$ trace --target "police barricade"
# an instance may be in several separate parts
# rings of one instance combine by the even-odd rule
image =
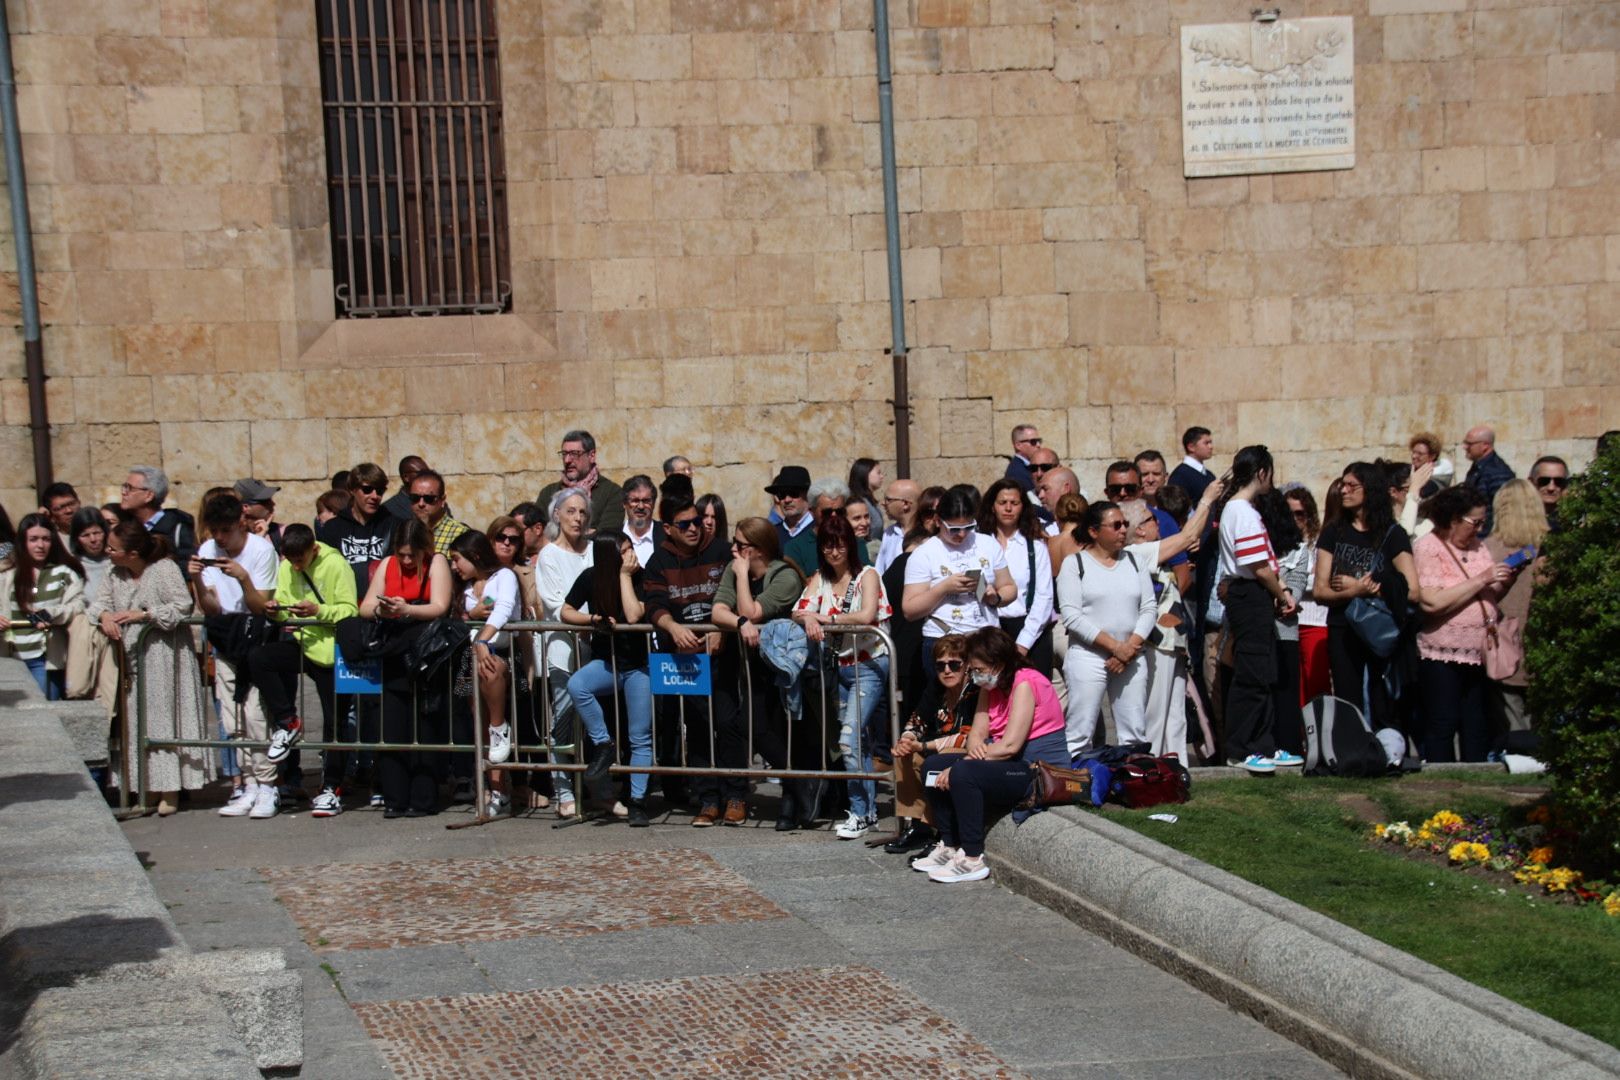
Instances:
[[[620,669],[617,649],[601,663],[601,677],[611,680],[611,717],[602,717],[616,749],[607,774],[797,780],[880,780],[891,774],[865,766],[845,769],[838,731],[851,755],[864,749],[867,709],[886,705],[891,746],[900,729],[898,683],[885,664],[854,662],[880,645],[884,656],[893,656],[893,641],[878,627],[826,626],[831,664],[815,666],[796,682],[764,664],[758,649],[734,640],[735,632],[701,624],[686,629],[712,638],[716,645],[690,657],[650,650],[646,674],[653,715],[647,732],[631,731],[620,688],[637,674]],[[495,637],[507,675],[502,698],[513,744],[507,761],[489,762],[485,701],[475,649],[458,649],[428,678],[385,693],[376,667],[349,668],[339,650],[331,668],[309,663],[301,649],[285,649],[296,712],[305,730],[295,749],[322,750],[325,781],[340,787],[355,760],[389,753],[449,755],[450,773],[471,785],[476,816],[451,828],[491,821],[491,774],[552,772],[574,795],[575,805],[585,809],[583,733],[567,684],[584,664],[584,637],[596,633],[651,638],[653,627],[643,624],[603,627],[514,620]],[[121,815],[141,812],[150,803],[153,753],[173,753],[165,776],[185,758],[191,771],[213,772],[193,751],[235,753],[262,782],[274,782],[279,769],[262,760],[274,732],[256,692],[233,693],[250,682],[247,662],[229,660],[208,646],[200,617],[182,620],[202,645],[202,663],[187,665],[177,654],[170,686],[147,663],[132,663],[117,761]],[[653,762],[631,762],[624,748],[649,741],[656,752]],[[855,723],[837,724],[840,672]],[[165,716],[150,716],[152,691],[164,691]],[[452,623],[472,641],[482,622]],[[293,618],[279,624],[292,629],[323,624]],[[195,705],[203,714],[189,722],[179,714]],[[841,664],[831,645],[846,638]],[[765,767],[753,766],[756,751],[765,756]],[[318,717],[323,737],[313,738]],[[795,689],[810,688],[795,702]]]

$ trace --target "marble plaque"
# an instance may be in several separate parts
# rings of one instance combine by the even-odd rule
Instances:
[[[1181,60],[1184,175],[1188,177],[1342,169],[1354,166],[1355,138],[1353,21],[1349,16],[1187,26],[1181,27]]]

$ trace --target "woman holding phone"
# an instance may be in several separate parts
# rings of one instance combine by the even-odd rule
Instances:
[[[1418,634],[1419,676],[1427,728],[1421,741],[1426,762],[1457,761],[1456,741],[1460,735],[1461,761],[1484,761],[1490,749],[1490,731],[1485,705],[1487,681],[1483,667],[1487,636],[1497,633],[1497,603],[1517,572],[1494,560],[1478,536],[1486,520],[1486,498],[1472,486],[1460,485],[1441,490],[1424,505],[1435,530],[1417,541],[1413,553],[1421,589],[1422,624]]]
[[[939,500],[936,513],[940,531],[913,551],[906,567],[901,609],[906,618],[923,621],[923,666],[930,669],[933,643],[948,633],[968,635],[980,629],[999,626],[999,611],[1018,596],[1003,549],[996,539],[978,531],[979,493],[971,485],[958,485],[947,490]]]
[[[1522,635],[1527,622],[1541,557],[1539,551],[1549,530],[1544,506],[1534,485],[1528,480],[1512,480],[1502,487],[1493,499],[1494,523],[1492,534],[1483,542],[1492,560],[1516,569],[1522,567],[1498,602],[1500,616],[1497,629],[1500,643],[1514,667],[1510,673],[1492,679],[1487,700],[1492,722],[1492,754],[1505,752],[1510,734],[1528,732],[1532,726],[1525,702],[1528,679],[1524,660]]]

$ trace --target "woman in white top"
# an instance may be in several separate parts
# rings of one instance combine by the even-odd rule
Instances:
[[[810,642],[823,642],[837,657],[841,719],[838,747],[844,757],[846,771],[871,771],[870,726],[886,701],[889,672],[889,651],[881,639],[873,635],[826,632],[825,626],[873,626],[886,632],[892,612],[881,579],[874,568],[855,566],[854,550],[858,541],[843,515],[825,515],[817,532],[818,570],[809,578],[792,616],[803,624]],[[848,783],[850,806],[848,818],[834,830],[840,839],[858,839],[875,826],[877,818],[875,781],[851,779]]]
[[[1000,544],[976,530],[980,499],[976,490],[967,484],[950,488],[938,503],[939,532],[912,552],[905,573],[902,607],[906,619],[923,621],[924,669],[931,667],[932,643],[949,632],[966,635],[984,627],[999,627],[998,610],[1015,600],[1016,589]]]
[[[992,484],[985,495],[979,517],[979,532],[991,536],[1000,546],[1016,591],[1013,600],[998,611],[1000,627],[1012,638],[1030,666],[1042,674],[1050,676],[1053,660],[1050,627],[1053,619],[1055,590],[1047,540],[1035,516],[1034,508],[1014,481],[1004,478]]]
[[[508,660],[498,654],[509,646],[510,635],[501,629],[519,613],[519,584],[515,573],[500,563],[486,535],[469,529],[449,545],[450,564],[463,586],[460,606],[465,618],[483,623],[472,631],[475,673],[488,731],[487,754],[490,763],[499,764],[509,759],[512,747],[506,700],[510,672]],[[491,770],[486,812],[491,816],[509,813],[510,801],[504,774]]]
[[[1158,616],[1149,564],[1126,550],[1127,522],[1117,503],[1104,501],[1090,504],[1079,527],[1086,546],[1059,568],[1056,591],[1060,617],[1070,637],[1064,667],[1068,691],[1066,739],[1071,757],[1092,747],[1105,692],[1112,706],[1118,743],[1148,741],[1146,714],[1148,667],[1142,653]]]
[[[588,538],[590,496],[581,488],[565,488],[555,493],[548,508],[548,535],[555,529],[555,537],[541,551],[537,559],[536,586],[542,608],[541,621],[558,623],[568,594],[579,575],[594,564],[592,547]],[[544,673],[552,705],[552,740],[567,745],[574,741],[574,706],[567,688],[570,677],[590,659],[585,634],[550,631],[537,636],[535,670]],[[575,814],[574,775],[559,771],[552,774],[559,818],[570,818]]]

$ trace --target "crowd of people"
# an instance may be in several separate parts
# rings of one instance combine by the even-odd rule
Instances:
[[[0,630],[48,698],[93,697],[118,719],[110,787],[136,784],[134,717],[155,741],[144,765],[155,814],[176,813],[184,794],[223,779],[231,790],[220,815],[266,819],[304,798],[318,818],[370,803],[389,817],[428,815],[474,791],[472,744],[486,747],[485,814],[551,809],[567,820],[590,810],[647,827],[654,787],[697,828],[748,821],[753,773],[782,774],[775,828],[788,832],[833,817],[839,839],[861,839],[878,825],[878,776],[892,777],[900,830],[883,846],[940,882],[981,880],[986,819],[1023,801],[1037,762],[1064,765],[1108,742],[1262,774],[1303,764],[1306,706],[1328,694],[1353,705],[1402,757],[1484,762],[1533,741],[1522,638],[1547,535],[1572,476],[1563,459],[1543,456],[1518,480],[1483,425],[1461,442],[1471,467],[1461,480],[1434,434],[1414,434],[1403,459],[1350,462],[1321,495],[1285,479],[1265,446],[1243,446],[1217,477],[1211,431],[1188,428],[1175,467],[1152,448],[1106,467],[1095,499],[1029,424],[1014,427],[1007,469],[985,486],[925,487],[860,457],[845,476],[816,478],[796,464],[778,470],[754,513],[732,521],[719,495],[697,493],[690,461],[669,457],[662,476],[603,477],[589,431],[563,436],[559,478],[479,531],[453,516],[445,478],[414,454],[397,463],[398,488],[370,461],[337,474],[308,522],[279,522],[275,487],[252,477],[205,492],[194,515],[167,504],[169,481],[155,466],[131,467],[117,503],[83,508],[73,487],[57,482],[15,526],[0,509]],[[655,692],[652,656],[706,654],[713,690],[700,698]],[[299,677],[310,679],[324,743],[319,784],[306,793],[298,747],[309,725]],[[343,692],[344,678],[370,664],[372,693]],[[575,627],[535,632],[526,621]]]

